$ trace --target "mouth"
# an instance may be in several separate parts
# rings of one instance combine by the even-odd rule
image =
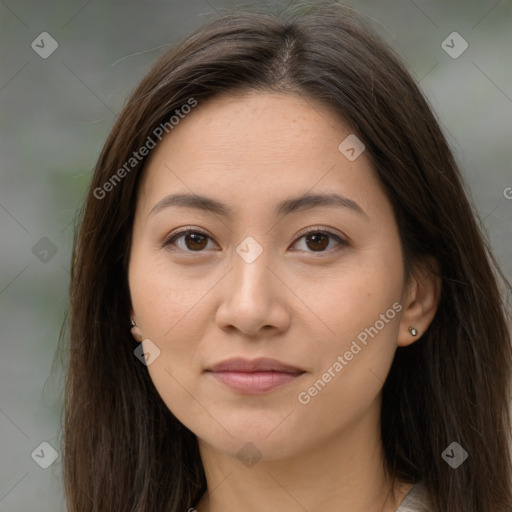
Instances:
[[[232,390],[245,394],[262,394],[282,386],[300,377],[306,372],[300,368],[286,364],[274,359],[262,358],[251,360],[236,358],[223,361],[205,370],[210,375],[218,381]]]

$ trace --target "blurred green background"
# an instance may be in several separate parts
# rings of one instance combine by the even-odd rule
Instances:
[[[62,494],[60,456],[46,469],[42,468],[53,460],[51,447],[60,455],[60,419],[62,404],[62,371],[52,363],[66,309],[69,278],[69,264],[75,212],[81,204],[92,170],[108,133],[127,96],[161,54],[197,26],[234,6],[251,4],[227,0],[149,1],[30,1],[0,0],[0,100],[1,132],[0,217],[1,247],[0,294],[1,349],[0,366],[0,512],[65,511]],[[510,53],[512,46],[512,2],[503,0],[475,1],[357,0],[345,3],[372,18],[376,28],[403,59],[431,102],[465,175],[470,192],[496,254],[509,280],[512,274],[512,174],[511,165],[512,75]],[[443,50],[442,42],[455,31],[468,43],[468,48],[457,58]],[[458,39],[454,47],[461,49],[462,40]],[[282,2],[265,2],[276,7]],[[48,56],[54,44],[59,46]]]

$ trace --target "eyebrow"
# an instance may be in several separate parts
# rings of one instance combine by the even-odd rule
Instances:
[[[308,210],[319,207],[339,207],[351,210],[366,217],[368,217],[364,211],[358,203],[346,197],[334,193],[328,194],[324,193],[310,194],[306,193],[305,195],[295,198],[286,199],[277,204],[275,211],[277,215],[284,215],[300,211]],[[149,216],[154,215],[163,210],[170,207],[182,207],[200,210],[220,215],[226,217],[231,217],[234,211],[227,205],[214,199],[204,196],[192,194],[173,194],[162,198],[150,211]]]

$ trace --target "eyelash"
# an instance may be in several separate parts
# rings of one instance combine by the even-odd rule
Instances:
[[[324,228],[309,228],[300,234],[295,243],[310,234],[324,234],[336,240],[339,245],[333,249],[329,249],[322,251],[297,251],[300,252],[307,252],[316,256],[328,253],[341,247],[345,247],[349,245],[348,242],[339,236]],[[165,249],[175,244],[175,241],[184,236],[191,233],[198,234],[211,240],[213,240],[208,234],[198,229],[193,229],[191,226],[173,233],[168,237],[165,240],[162,245]],[[206,249],[198,251],[194,251],[186,249],[180,249],[175,247],[171,250],[179,250],[190,253],[202,253],[206,251]]]

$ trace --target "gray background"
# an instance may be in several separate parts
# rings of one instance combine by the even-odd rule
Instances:
[[[101,147],[123,102],[160,54],[203,22],[242,2],[222,0],[158,1],[137,2],[121,1],[28,1],[0,0],[0,113],[2,137],[0,143],[0,231],[1,239],[0,304],[1,345],[0,372],[0,512],[63,510],[60,457],[47,469],[42,469],[30,455],[44,441],[60,452],[60,419],[62,404],[62,370],[51,366],[67,304],[69,265],[75,211],[80,205]],[[509,280],[512,275],[512,188],[510,129],[512,108],[512,74],[510,62],[512,7],[510,0],[468,1],[377,0],[345,2],[376,20],[381,32],[403,59],[431,102],[466,177],[471,195],[496,254]],[[451,58],[440,45],[453,31],[460,33],[470,46],[459,58]],[[30,45],[43,32],[47,32],[59,43],[56,51],[44,60]],[[49,460],[49,449],[38,448],[39,461]]]

